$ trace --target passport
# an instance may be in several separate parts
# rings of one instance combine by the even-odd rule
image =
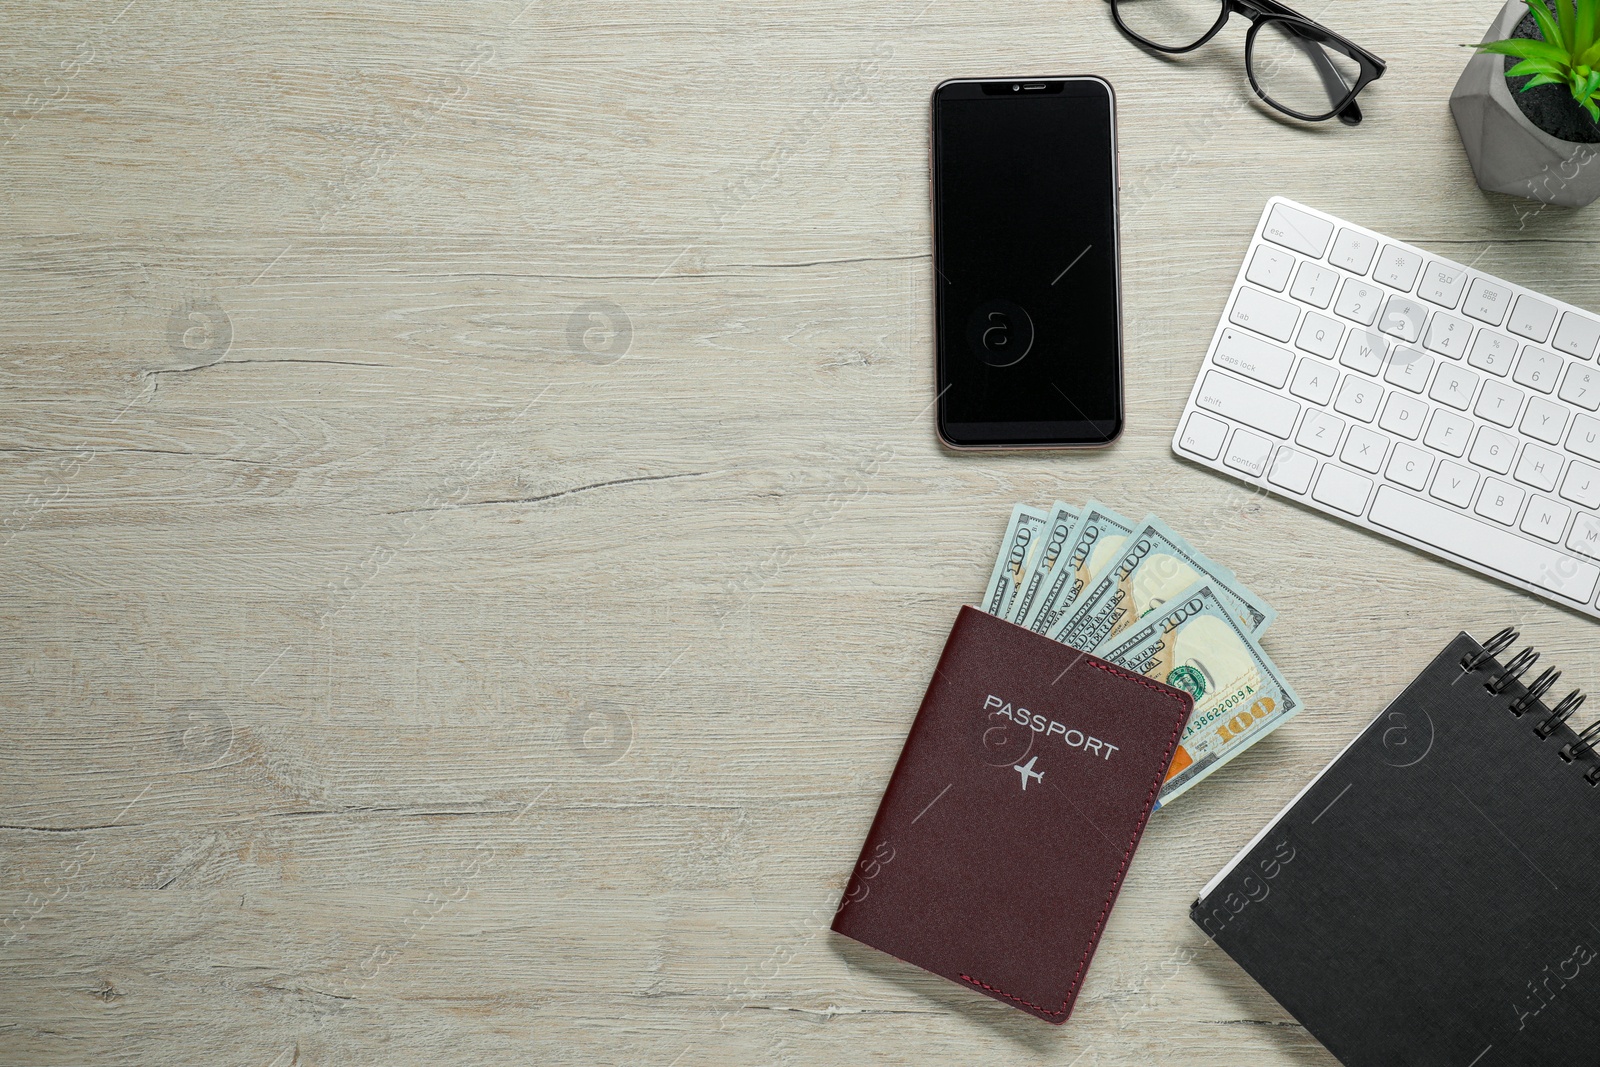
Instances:
[[[1193,706],[1190,694],[1138,675],[968,606],[958,615],[832,922],[836,932],[1047,1021],[1060,1025],[1069,1016]]]

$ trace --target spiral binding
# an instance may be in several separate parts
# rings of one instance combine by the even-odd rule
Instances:
[[[1521,675],[1538,659],[1540,654],[1530,647],[1524,649],[1515,656],[1485,683],[1485,687],[1490,693],[1498,694],[1503,691],[1510,682],[1520,679]]]
[[[1465,655],[1460,662],[1463,671],[1471,673],[1491,664],[1493,668],[1483,683],[1488,692],[1498,695],[1528,672],[1541,656],[1532,647],[1526,647],[1501,666],[1495,658],[1515,643],[1521,634],[1507,626],[1483,644],[1481,652]],[[1565,763],[1587,760],[1594,761],[1582,777],[1592,786],[1600,788],[1600,723],[1598,718],[1556,752]],[[1542,706],[1541,701],[1561,676],[1561,671],[1549,666],[1526,686],[1523,693],[1508,703],[1508,709],[1515,718]],[[1542,742],[1554,735],[1585,702],[1585,694],[1574,688],[1557,703],[1547,716],[1534,724],[1533,732]]]
[[[1585,695],[1575,689],[1570,692],[1558,703],[1549,717],[1534,727],[1534,732],[1541,740],[1548,739],[1559,725],[1563,724],[1585,701]]]
[[[1519,717],[1541,699],[1560,677],[1560,671],[1554,668],[1546,668],[1528,688],[1523,696],[1511,702],[1509,706],[1513,714]]]
[[[1461,665],[1465,671],[1474,671],[1481,664],[1491,659],[1518,638],[1519,633],[1511,627],[1506,627],[1494,635],[1483,645],[1480,653],[1464,657]]]

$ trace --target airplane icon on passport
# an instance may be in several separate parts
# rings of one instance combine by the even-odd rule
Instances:
[[[1037,759],[1036,755],[1030,758],[1026,765],[1016,765],[1012,768],[1021,775],[1021,785],[1024,793],[1030,780],[1042,781],[1045,772],[1038,772],[1033,769]]]

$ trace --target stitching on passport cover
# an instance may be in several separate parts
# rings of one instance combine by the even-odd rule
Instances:
[[[1098,660],[1091,660],[1090,665],[1096,668],[1112,674],[1135,682],[1181,704],[1183,703],[1182,698],[1172,691],[1170,687],[1153,682],[1141,675],[1134,674]]]
[[[1051,1016],[1066,1014],[1066,1005],[1073,997],[1084,974],[1090,954],[1098,940],[1108,917],[1113,898],[1129,864],[1135,841],[1148,819],[1154,799],[1162,780],[1159,776],[1150,786],[1142,811],[1127,845],[1117,874],[1113,881],[1092,935],[1087,944],[1060,1010],[1052,1010],[1010,993],[963,973],[960,978]],[[1185,702],[1175,693],[1144,678],[1099,662],[1092,662],[1093,666],[1159,691],[1181,705]],[[1186,716],[1176,722],[1165,753],[1165,761],[1168,765],[1186,720]]]
[[[960,978],[986,989],[1050,1015],[1060,1015],[1065,1013],[1065,1007],[1061,1010],[1052,1010],[1015,995],[1006,992],[963,973]]]

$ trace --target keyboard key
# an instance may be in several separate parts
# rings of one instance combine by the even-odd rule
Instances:
[[[1407,444],[1396,443],[1386,471],[1386,477],[1390,480],[1414,490],[1421,491],[1424,487],[1433,462],[1431,455],[1426,451]]]
[[[1470,405],[1479,377],[1473,372],[1452,364],[1441,364],[1428,395],[1434,400],[1462,411],[1467,410]]]
[[[1485,517],[1509,526],[1514,524],[1525,496],[1524,491],[1510,484],[1492,478],[1486,480],[1475,511]]]
[[[1272,444],[1267,438],[1243,429],[1235,431],[1223,461],[1229,466],[1255,477],[1260,477],[1265,471],[1272,448]]]
[[[1353,320],[1364,326],[1369,326],[1374,323],[1383,297],[1382,291],[1374,284],[1355,278],[1346,279],[1341,289],[1335,309],[1336,313],[1345,318]]]
[[[1462,508],[1469,506],[1479,478],[1477,473],[1463,466],[1447,461],[1441,461],[1429,495]]]
[[[1504,319],[1511,295],[1510,289],[1504,285],[1484,278],[1477,278],[1471,284],[1462,310],[1469,316],[1494,326],[1499,326]]]
[[[1333,232],[1333,224],[1315,216],[1280,203],[1273,206],[1263,227],[1262,235],[1275,243],[1319,260],[1326,249]]]
[[[1290,294],[1295,298],[1320,308],[1326,309],[1332,300],[1340,278],[1336,272],[1309,261],[1303,261],[1297,272]]]
[[[1371,265],[1378,243],[1375,238],[1346,228],[1341,228],[1329,259],[1334,265],[1359,275],[1364,275]]]
[[[1424,347],[1455,359],[1460,359],[1465,354],[1472,327],[1467,321],[1441,312],[1435,313],[1428,329]]]
[[[1290,352],[1241,331],[1225,329],[1218,343],[1213,359],[1215,363],[1274,388],[1282,388],[1293,364],[1293,357]]]
[[[1422,262],[1422,257],[1417,253],[1392,245],[1386,245],[1379,257],[1377,267],[1373,275],[1375,279],[1400,290],[1409,292],[1414,284]]]
[[[1593,558],[1600,558],[1600,517],[1580,513],[1565,544],[1567,548]]]
[[[1339,458],[1345,463],[1371,473],[1377,473],[1381,468],[1389,442],[1388,438],[1371,430],[1358,426],[1352,426]]]
[[[1309,311],[1305,317],[1295,342],[1297,347],[1318,356],[1331,359],[1335,353],[1344,328],[1338,321]]]
[[[1326,456],[1332,456],[1336,450],[1345,425],[1344,421],[1330,414],[1314,410],[1309,410],[1296,437],[1297,444]]]
[[[1289,389],[1293,394],[1318,405],[1325,405],[1330,401],[1339,373],[1332,368],[1312,358],[1302,356]]]
[[[1379,489],[1369,518],[1373,523],[1472,562],[1475,566],[1501,573],[1581,605],[1588,605],[1600,580],[1599,568],[1511,533],[1386,486]]]
[[[1561,399],[1591,411],[1600,407],[1600,369],[1572,362],[1568,367],[1559,395]]]
[[[1474,410],[1475,415],[1508,429],[1516,422],[1525,394],[1520,390],[1491,379],[1484,382]]]
[[[1284,251],[1267,245],[1258,245],[1245,276],[1250,282],[1281,293],[1288,282],[1295,263],[1295,257]]]
[[[1452,266],[1437,262],[1430,262],[1424,272],[1422,282],[1418,290],[1418,295],[1434,304],[1453,309],[1460,300],[1468,274],[1465,268]]]
[[[1422,431],[1429,407],[1426,403],[1397,391],[1390,393],[1379,421],[1380,428],[1410,440],[1416,440]]]
[[[1269,482],[1298,494],[1305,493],[1310,484],[1317,465],[1312,457],[1285,446],[1280,446],[1278,450],[1268,477]]]
[[[1563,361],[1561,357],[1552,352],[1526,345],[1513,377],[1514,381],[1547,394],[1553,391],[1558,381]]]
[[[1383,313],[1380,330],[1407,342],[1414,343],[1420,339],[1427,314],[1425,306],[1414,300],[1397,294],[1389,297]]]
[[[1586,508],[1593,509],[1600,509],[1600,469],[1578,461],[1573,461],[1569,465],[1560,490],[1561,496]]]
[[[1389,344],[1381,335],[1368,330],[1352,329],[1347,336],[1340,357],[1340,363],[1345,366],[1372,376],[1377,376]]]
[[[1573,427],[1567,438],[1566,445],[1567,450],[1586,459],[1600,461],[1600,421],[1583,415],[1575,415]]]
[[[1507,474],[1511,467],[1517,444],[1516,438],[1487,426],[1479,428],[1469,459],[1472,463],[1500,474]]]
[[[1435,409],[1424,439],[1425,445],[1459,458],[1465,452],[1473,425],[1470,419],[1456,415],[1444,409]]]
[[[1511,332],[1542,344],[1548,339],[1555,319],[1557,309],[1552,305],[1523,293],[1517,298],[1506,326]]]
[[[1421,393],[1426,384],[1434,362],[1432,357],[1415,349],[1396,346],[1389,360],[1384,376],[1384,381],[1415,393]]]
[[[1249,328],[1280,341],[1287,341],[1291,339],[1298,314],[1297,306],[1289,302],[1248,287],[1241,287],[1235,299],[1231,319],[1235,324]]]
[[[1186,450],[1214,461],[1220,453],[1227,431],[1227,424],[1200,413],[1194,412],[1189,415],[1181,440],[1182,447]]]
[[[1593,356],[1600,338],[1600,321],[1592,317],[1569,311],[1563,314],[1552,345],[1558,350],[1585,360]]]
[[[1513,338],[1481,328],[1474,339],[1467,362],[1471,366],[1504,377],[1509,371],[1519,348],[1518,342]]]
[[[1341,384],[1334,405],[1335,410],[1365,422],[1371,422],[1376,416],[1383,392],[1381,387],[1372,382],[1353,375],[1345,375]]]
[[[1196,399],[1198,406],[1285,440],[1292,431],[1300,409],[1297,403],[1279,394],[1272,393],[1221,373],[1209,371]]]
[[[1332,464],[1324,464],[1312,495],[1315,500],[1353,515],[1360,515],[1364,509],[1373,484],[1370,480]]]
[[[1546,492],[1554,491],[1564,460],[1561,454],[1534,444],[1523,445],[1522,452],[1517,464],[1515,475],[1516,479]]]
[[[1554,544],[1559,544],[1572,513],[1570,508],[1553,500],[1535,495],[1529,503],[1520,527],[1522,531]]]
[[[1527,408],[1520,428],[1523,433],[1541,441],[1552,444],[1558,444],[1569,414],[1568,409],[1537,396],[1529,397]]]

